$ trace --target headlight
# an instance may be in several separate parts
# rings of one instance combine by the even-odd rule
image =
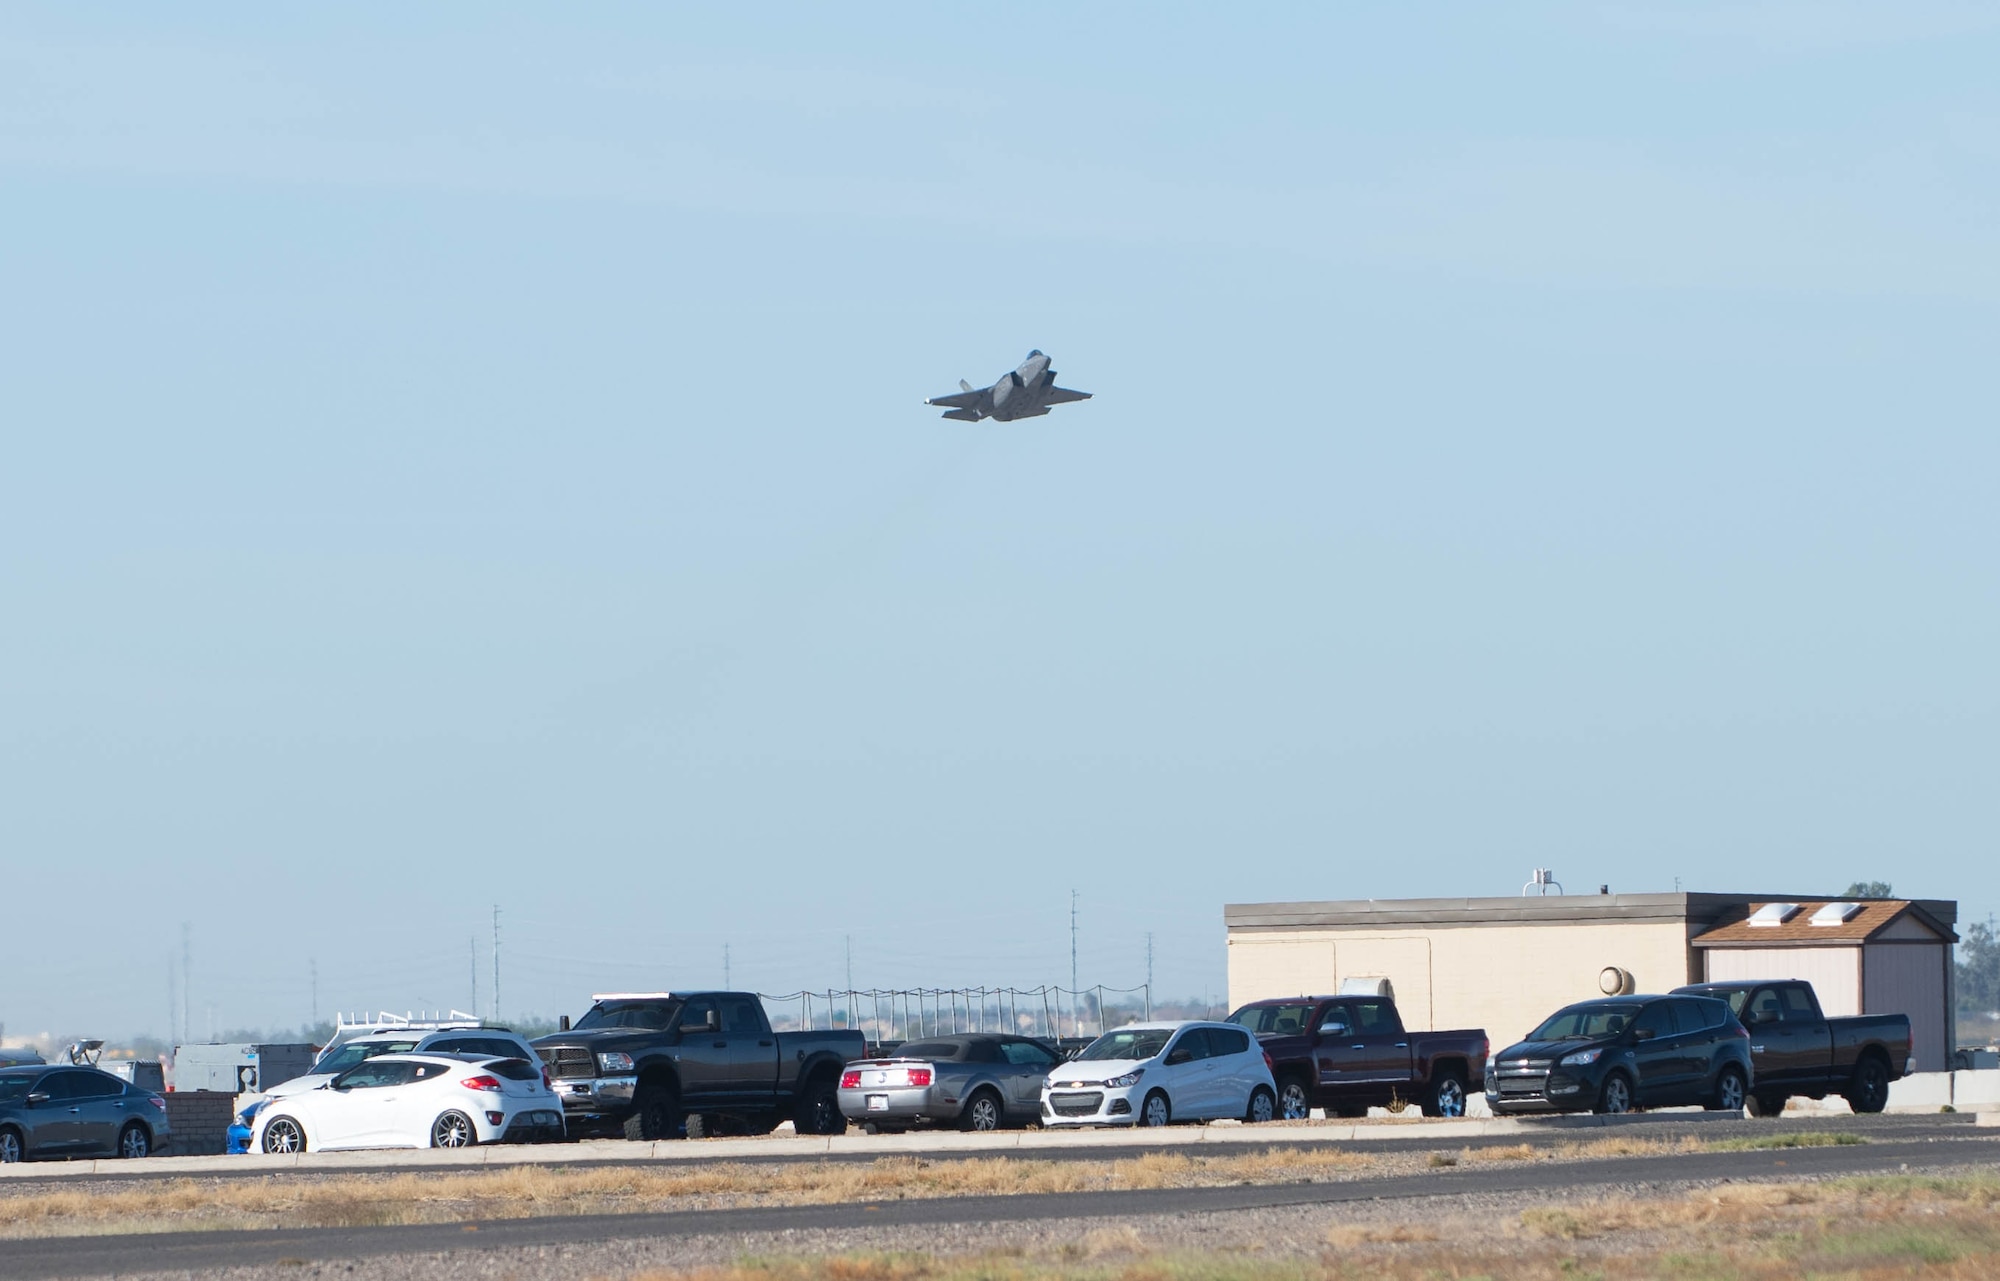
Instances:
[[[1603,1048],[1599,1047],[1581,1051],[1564,1056],[1560,1061],[1561,1066],[1584,1066],[1596,1062],[1603,1052]]]
[[[1103,1082],[1106,1088],[1129,1088],[1137,1085],[1144,1073],[1144,1069],[1136,1069],[1131,1072]]]
[[[605,1074],[628,1072],[634,1070],[634,1061],[630,1055],[622,1052],[600,1052],[597,1056],[600,1069]]]

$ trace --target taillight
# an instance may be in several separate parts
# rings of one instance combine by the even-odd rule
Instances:
[[[933,1074],[932,1069],[928,1067],[907,1069],[907,1085],[914,1087],[927,1087],[932,1084]]]
[[[848,1071],[843,1073],[840,1082],[840,1089],[850,1089],[859,1088],[861,1076],[859,1071]]]
[[[1732,1033],[1732,1036],[1748,1040],[1750,1035],[1746,1028],[1739,1022],[1735,1027]]]
[[[469,1077],[461,1081],[461,1086],[469,1090],[498,1092],[502,1090],[501,1082],[494,1076],[481,1074]]]
[[[158,1095],[149,1095],[148,1102],[154,1107],[162,1111],[166,1111],[166,1104],[164,1098]]]
[[[548,1069],[545,1064],[541,1069],[541,1079],[545,1090],[553,1090],[552,1083]]]
[[[1263,1057],[1267,1070],[1275,1074],[1275,1063],[1270,1053],[1267,1049],[1263,1051]]]

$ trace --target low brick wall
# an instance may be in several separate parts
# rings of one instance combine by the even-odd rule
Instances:
[[[218,1091],[174,1091],[164,1095],[172,1134],[170,1151],[176,1155],[200,1155],[221,1154],[226,1151],[226,1132],[236,1111],[236,1095]]]

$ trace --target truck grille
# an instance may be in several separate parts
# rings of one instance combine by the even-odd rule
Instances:
[[[558,1078],[590,1078],[596,1076],[594,1058],[589,1050],[567,1047],[554,1049],[537,1047],[537,1052],[549,1069],[552,1076]]]
[[[1050,1100],[1053,1111],[1061,1116],[1084,1116],[1096,1114],[1102,1105],[1103,1097],[1102,1092],[1088,1092],[1084,1093],[1052,1093]]]

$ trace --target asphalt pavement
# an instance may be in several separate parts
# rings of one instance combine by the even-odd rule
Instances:
[[[1421,1174],[1321,1183],[1116,1191],[1079,1194],[967,1197],[621,1215],[526,1218],[433,1225],[228,1231],[35,1239],[0,1242],[0,1276],[26,1281],[295,1262],[341,1261],[392,1254],[447,1252],[643,1238],[686,1238],[756,1232],[1164,1216],[1392,1199],[1574,1189],[1583,1193],[1604,1186],[1833,1176],[1890,1172],[1909,1167],[2000,1162],[2000,1146],[1977,1131],[1964,1131],[1959,1140],[1884,1137],[1864,1145],[1739,1152],[1699,1152],[1550,1164],[1532,1163],[1450,1168]]]

